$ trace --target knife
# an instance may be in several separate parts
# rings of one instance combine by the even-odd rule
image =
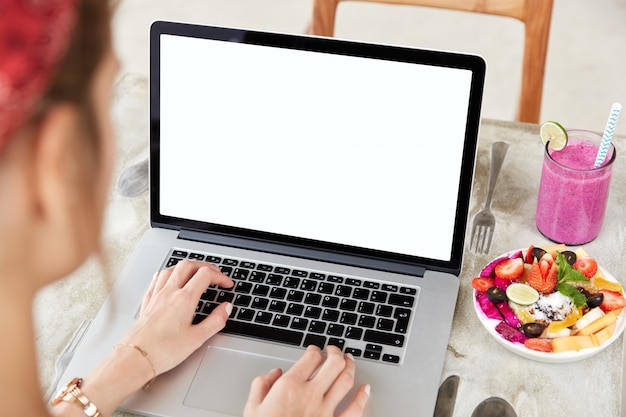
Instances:
[[[433,417],[452,417],[460,378],[456,375],[449,375],[444,381],[439,388],[435,408]]]
[[[52,397],[52,395],[56,393],[57,386],[62,375],[65,371],[74,355],[75,350],[80,344],[91,324],[93,320],[87,319],[82,321],[79,327],[75,332],[56,362],[56,374],[54,380],[51,384],[44,398],[46,403],[48,403]]]

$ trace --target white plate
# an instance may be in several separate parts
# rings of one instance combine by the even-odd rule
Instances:
[[[503,338],[494,328],[502,321],[489,318],[485,315],[476,299],[476,289],[472,293],[474,309],[480,321],[492,337],[505,348],[525,358],[542,362],[553,363],[564,363],[582,360],[592,356],[602,351],[613,343],[616,339],[620,337],[626,326],[626,321],[624,316],[626,312],[626,308],[622,311],[618,317],[615,330],[609,340],[597,347],[584,349],[577,351],[576,350],[555,353],[549,352],[541,352],[526,348],[523,344],[511,342]],[[618,282],[614,277],[603,268],[599,267],[606,280]],[[495,259],[512,254],[518,250],[507,253],[497,257]]]

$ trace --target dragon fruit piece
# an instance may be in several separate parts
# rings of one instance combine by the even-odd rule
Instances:
[[[509,257],[507,256],[504,256],[497,258],[492,261],[486,266],[483,269],[480,273],[480,277],[485,277],[494,278],[495,276],[495,267],[500,263],[504,261],[509,259]]]
[[[516,315],[510,307],[507,302],[498,303],[497,307],[504,317],[507,324],[514,328],[521,328],[521,323]]]
[[[480,306],[483,312],[488,318],[497,319],[503,319],[497,308],[488,298],[486,293],[480,292],[476,292],[476,299]]]
[[[507,287],[513,283],[515,281],[513,281],[506,279],[498,278],[496,277],[494,281],[495,281],[495,286],[499,288],[504,291],[506,291]]]
[[[511,326],[503,321],[498,324],[495,329],[503,338],[511,342],[523,344],[527,338],[525,335],[515,328]]]

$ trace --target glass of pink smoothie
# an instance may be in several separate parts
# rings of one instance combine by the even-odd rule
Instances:
[[[582,130],[568,130],[568,145],[560,151],[553,150],[546,144],[536,212],[536,224],[539,231],[552,241],[572,245],[580,245],[591,241],[597,237],[601,230],[608,198],[613,164],[617,155],[612,143],[604,163],[599,167],[594,169],[594,164],[602,137],[599,133]]]

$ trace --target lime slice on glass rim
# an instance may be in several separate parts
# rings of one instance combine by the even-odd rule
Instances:
[[[554,150],[561,150],[567,145],[568,141],[568,135],[566,129],[562,125],[557,122],[551,121],[546,121],[541,125],[540,130],[540,135],[542,142],[544,145],[549,142],[549,147]]]
[[[530,305],[536,302],[539,297],[539,293],[535,289],[528,285],[524,284],[517,283],[513,283],[506,288],[506,294],[508,299],[519,305]]]

